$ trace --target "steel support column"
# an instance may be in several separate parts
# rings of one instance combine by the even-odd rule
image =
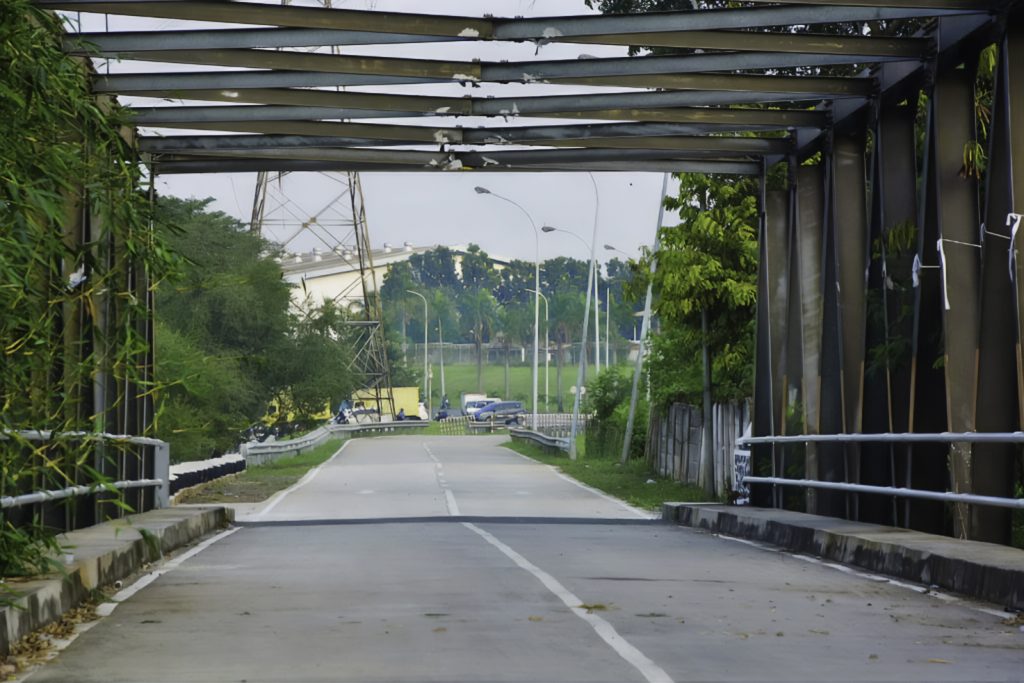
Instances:
[[[918,241],[915,268],[915,296],[912,344],[910,432],[936,433],[947,431],[946,394],[947,389],[943,369],[943,289],[939,270],[941,266],[937,247],[939,231],[936,207],[936,172],[934,162],[933,123],[934,113],[930,107],[925,128],[926,141],[922,170],[922,188],[918,217]],[[914,444],[910,450],[906,487],[942,491],[948,490],[949,473],[943,456],[949,449],[936,444]],[[934,501],[916,500],[907,502],[905,523],[912,528],[934,533],[944,533],[947,527],[944,517],[944,505]]]
[[[764,254],[767,260],[763,268],[768,297],[767,308],[769,319],[772,434],[785,434],[785,419],[787,387],[785,372],[785,362],[788,337],[792,332],[787,326],[789,309],[788,301],[790,288],[789,265],[790,207],[789,192],[784,190],[773,190],[766,193],[766,213]],[[785,447],[773,448],[773,471],[783,476],[785,468]],[[777,487],[775,505],[782,507],[784,490]]]
[[[834,186],[835,166],[831,148],[824,156],[822,163],[825,171],[821,282],[822,328],[821,339],[819,425],[821,432],[827,434],[842,433],[844,429],[842,378],[842,332],[840,311],[838,250],[835,220],[835,197]],[[846,481],[846,463],[843,444],[819,444],[817,452],[817,467],[819,479],[826,481]],[[821,491],[815,496],[814,505],[809,512],[844,518],[848,513],[847,496],[833,491]]]
[[[796,169],[795,254],[799,285],[801,320],[800,326],[802,373],[802,393],[804,433],[817,434],[820,428],[822,351],[823,297],[822,283],[823,227],[825,200],[825,175],[821,163],[813,166],[802,166]],[[807,478],[819,478],[818,448],[817,444],[806,444],[804,470]],[[805,494],[806,508],[809,512],[816,510],[818,491],[808,489]]]
[[[975,431],[978,351],[980,272],[979,220],[977,182],[970,169],[964,169],[964,145],[976,138],[974,114],[974,66],[968,63],[967,68],[954,69],[937,77],[933,95],[933,160],[935,172],[935,201],[929,205],[936,211],[940,240],[938,244],[943,292],[946,392],[948,429],[957,432]],[[972,450],[970,444],[954,444],[950,449],[951,487],[955,493],[974,493],[971,472]],[[954,516],[954,534],[962,539],[971,536],[968,505],[957,504]]]
[[[979,431],[1007,432],[1020,430],[1018,387],[1017,328],[1012,308],[1020,279],[1012,280],[1007,269],[1007,252],[1010,245],[1012,225],[1007,224],[1006,216],[1015,211],[1015,202],[1024,180],[1014,174],[1014,162],[1019,160],[1022,130],[1012,131],[1011,87],[1011,58],[1016,58],[1019,74],[1024,46],[1024,31],[1015,26],[1001,45],[995,83],[989,142],[989,157],[982,256],[977,412],[976,426]],[[1017,449],[1011,444],[975,444],[971,473],[974,494],[1012,497],[1014,485],[1014,456]],[[1011,541],[1012,514],[1007,510],[973,505],[970,511],[970,538],[977,540],[1007,544]],[[1014,137],[1018,147],[1018,159],[1014,159]],[[1016,368],[1017,372],[1011,374],[1008,368]]]
[[[836,136],[833,143],[830,220],[835,248],[836,317],[839,337],[839,381],[838,390],[841,406],[840,432],[858,432],[862,429],[864,366],[866,339],[866,272],[868,260],[868,246],[865,159],[866,140],[862,133],[846,136]],[[854,483],[860,482],[860,447],[849,443],[844,449],[841,480]],[[849,497],[846,514],[851,518],[857,518],[857,498]]]
[[[757,302],[755,316],[755,372],[753,394],[752,435],[757,436],[776,435],[776,422],[773,406],[774,387],[771,304],[773,290],[771,286],[774,263],[770,257],[779,250],[769,248],[772,235],[767,228],[769,224],[765,186],[766,180],[763,166],[760,181],[758,241],[759,245],[759,262],[757,278]],[[774,472],[773,448],[769,446],[754,446],[752,450],[752,472],[757,473]],[[766,487],[751,487],[751,500],[753,504],[762,507],[772,507],[775,503],[774,489]]]

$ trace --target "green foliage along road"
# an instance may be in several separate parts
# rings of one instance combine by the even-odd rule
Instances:
[[[303,311],[292,310],[289,285],[283,281],[273,246],[252,234],[235,218],[205,209],[211,200],[160,198],[157,207],[158,230],[179,259],[177,275],[157,290],[157,375],[162,387],[158,395],[157,435],[171,442],[174,460],[203,459],[235,446],[239,432],[263,416],[272,400],[300,421],[351,395],[357,381],[347,366],[352,352],[344,312],[330,304]]]

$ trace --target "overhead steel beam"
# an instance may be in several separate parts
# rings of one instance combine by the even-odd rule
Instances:
[[[64,38],[64,50],[72,54],[109,57],[138,52],[177,50],[312,48],[310,47],[437,42],[452,40],[442,37],[395,33],[322,29],[263,28],[259,29],[232,29],[120,32],[69,34]],[[898,58],[921,58],[930,49],[930,41],[923,38],[904,38],[775,32],[725,31],[677,31],[664,33],[604,35],[569,39],[574,43],[630,46],[642,42],[645,46],[708,50],[786,52],[821,54],[856,54]]]
[[[573,37],[685,31],[761,28],[797,24],[802,25],[904,19],[986,11],[992,9],[992,3],[961,0],[928,3],[923,7],[907,7],[881,3],[807,4],[803,6],[779,6],[620,15],[584,15],[536,18],[494,19],[472,17],[347,10],[240,2],[204,2],[152,0],[99,1],[93,0],[36,0],[39,6],[52,9],[146,17],[254,25],[380,32],[434,36],[521,41],[540,41],[565,40]]]
[[[269,88],[312,88],[372,85],[394,85],[449,82],[448,78],[327,73],[303,71],[217,71],[201,72],[98,74],[93,75],[93,91],[102,93],[171,92],[176,97],[185,97],[187,92],[194,90]],[[808,98],[869,97],[877,87],[873,78],[828,78],[735,74],[693,73],[607,77],[551,79],[550,83],[615,87],[656,88],[672,90],[714,90],[802,95]]]
[[[426,115],[463,116],[532,116],[569,111],[581,112],[629,107],[638,109],[782,102],[807,101],[789,94],[722,91],[677,91],[535,96],[499,98],[460,98],[281,88],[277,89],[214,90],[189,91],[186,98],[190,100],[235,103],[316,107],[343,109],[365,109],[379,111],[414,112]],[[175,99],[179,94],[172,91],[132,90],[120,94],[164,99]]]
[[[792,147],[788,138],[727,137],[715,136],[612,136],[615,131],[609,130],[606,138],[574,131],[572,126],[549,126],[553,130],[540,135],[526,136],[520,135],[514,144],[538,144],[546,146],[611,147],[638,149],[669,149],[678,151],[752,154],[783,154]],[[144,137],[139,139],[140,151],[152,153],[186,153],[190,151],[233,151],[275,149],[337,148],[350,146],[399,145],[410,144],[408,140],[383,140],[378,138],[311,136],[291,136],[216,135],[210,136]],[[435,129],[433,139],[429,139],[429,129],[424,128],[423,143],[430,143],[479,145],[510,144],[510,140],[501,136],[497,129],[484,131],[464,131],[460,129],[439,130]],[[556,134],[555,130],[565,132],[561,137]],[[617,126],[597,127],[611,129]]]
[[[117,32],[69,33],[63,37],[64,52],[80,55],[114,57],[123,53],[168,50],[190,50],[268,48],[306,48],[310,47],[445,42],[452,42],[450,38],[436,36],[380,32],[295,28],[260,28],[254,29],[155,30],[149,31]]]
[[[425,116],[419,112],[408,112],[289,106],[248,106],[169,107],[135,108],[134,124],[148,126],[188,127],[193,124],[213,124],[248,121],[284,121],[332,119],[417,117]],[[725,108],[679,108],[669,109],[615,109],[580,112],[572,111],[546,113],[544,117],[559,118],[605,119],[621,121],[652,121],[686,123],[703,122],[737,126],[751,125],[765,127],[773,126],[781,128],[809,126],[826,126],[828,119],[824,112],[800,110],[773,110]],[[433,116],[444,115],[434,112]]]
[[[873,7],[858,7],[846,5],[775,6],[769,7],[710,9],[677,12],[654,12],[626,15],[592,15],[495,21],[493,38],[497,40],[545,40],[545,33],[562,39],[566,37],[687,31],[761,28],[789,25],[812,25],[845,22],[859,22],[927,17],[966,13],[983,12],[990,8],[990,2],[983,9],[973,2],[949,2],[942,7],[922,8],[885,6]]]
[[[555,40],[583,44],[658,47],[662,48],[737,51],[787,52],[813,54],[857,54],[893,58],[919,58],[927,54],[930,47],[930,40],[918,38],[901,38],[800,33],[735,31],[675,31],[667,32],[605,35]]]
[[[836,54],[751,52],[724,52],[685,55],[494,63],[336,55],[305,52],[239,49],[215,49],[211,50],[131,52],[120,53],[122,59],[153,62],[246,68],[349,73],[446,79],[458,82],[535,83],[557,79],[669,74],[743,70],[766,70],[797,67],[814,67],[923,59],[924,55],[909,58],[850,53]]]
[[[195,150],[187,154],[159,156],[155,160],[182,161],[198,157],[213,157],[227,159],[282,159],[302,161],[347,162],[375,164],[426,166],[457,170],[467,168],[501,167],[506,168],[529,166],[540,164],[565,166],[580,162],[598,163],[624,161],[656,161],[709,159],[715,161],[751,161],[743,158],[715,159],[716,152],[697,153],[672,150],[589,149],[558,149],[481,152],[447,152],[404,150],[333,148],[276,148],[252,150]]]
[[[338,137],[379,137],[389,140],[409,140],[408,144],[427,143],[433,138],[436,143],[459,142],[464,134],[480,132],[474,144],[503,144],[507,142],[517,144],[520,139],[515,132],[503,138],[503,128],[489,128],[471,129],[419,126],[402,126],[390,124],[375,124],[329,121],[304,121],[219,121],[211,123],[195,122],[157,125],[158,128],[218,131],[257,134]],[[582,124],[595,126],[610,125],[670,126],[681,135],[702,135],[710,133],[720,134],[737,131],[773,131],[790,127],[777,122],[753,123],[732,118],[725,120],[700,120],[693,116],[693,121],[677,123]],[[535,131],[549,126],[524,126],[514,131]],[[184,136],[165,136],[166,140]],[[370,127],[385,129],[371,131]],[[550,126],[555,130],[561,126]]]
[[[597,171],[620,172],[624,171],[691,172],[744,175],[756,175],[761,171],[761,164],[754,162],[706,160],[692,161],[680,160],[622,161],[594,163],[586,162],[563,165],[541,164],[513,168],[493,166],[462,169],[440,167],[339,162],[309,161],[278,159],[248,159],[220,159],[156,162],[155,167],[159,175],[206,173],[248,173],[260,171],[313,171],[334,172],[349,171],[372,172],[488,172],[542,172]]]
[[[933,31],[938,37],[937,54],[932,60],[941,69],[954,68],[964,60],[964,42],[977,42],[984,45],[992,40],[993,17],[971,14],[967,15],[939,17],[937,29]],[[878,84],[879,97],[891,103],[917,97],[917,92],[931,76],[914,64],[904,61],[890,61],[879,64],[873,75]],[[859,127],[867,105],[863,102],[850,102],[841,99],[832,105],[834,126],[837,131],[851,132]],[[817,152],[821,144],[821,131],[805,130],[799,132],[797,142],[800,157],[804,158]]]

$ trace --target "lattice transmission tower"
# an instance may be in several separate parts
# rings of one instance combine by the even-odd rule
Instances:
[[[327,257],[352,270],[358,269],[359,277],[333,296],[334,302],[349,314],[349,323],[353,328],[353,344],[349,367],[360,379],[360,394],[365,402],[375,405],[378,416],[396,414],[388,362],[381,304],[368,229],[365,202],[359,174],[355,172],[337,173],[260,172],[257,178],[251,220],[251,230],[287,249],[293,244],[319,243]],[[332,8],[331,0],[303,3]],[[337,54],[338,46],[331,46],[331,52]],[[283,5],[292,4],[291,0],[282,0]]]

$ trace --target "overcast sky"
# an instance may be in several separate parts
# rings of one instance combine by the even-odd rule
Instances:
[[[426,173],[361,173],[371,240],[376,247],[385,243],[423,245],[476,243],[494,255],[532,260],[535,254],[535,237],[526,217],[513,206],[494,197],[475,193],[474,186],[481,185],[522,205],[539,226],[549,225],[574,232],[590,242],[598,199],[598,253],[603,260],[619,255],[602,249],[607,242],[631,255],[654,240],[662,177],[656,173],[594,173],[598,193],[587,174],[559,173],[514,173],[430,172]],[[539,49],[531,43],[455,43],[345,47],[345,53],[460,60],[523,61],[534,59],[576,59],[583,55],[625,55],[624,48],[584,45],[548,45]],[[550,16],[591,12],[579,0],[378,0],[334,0],[334,7],[473,16]],[[336,195],[337,183],[303,174],[290,174],[269,200],[267,233],[282,241],[293,235],[296,221],[341,214],[323,209]],[[213,207],[248,222],[252,210],[255,173],[159,177],[159,192],[184,197],[214,197]],[[211,24],[88,15],[82,18],[83,31],[143,30],[206,27]],[[471,93],[478,97],[594,91],[588,88],[534,84],[483,84]],[[351,242],[349,227],[328,224],[329,234],[311,235],[308,230],[291,240],[289,249],[299,251]],[[586,257],[585,247],[572,236],[556,233],[541,234],[540,259],[561,255]],[[402,92],[459,97],[469,93],[457,84],[403,86]],[[152,70],[198,70],[187,66],[124,62],[109,65],[110,73]],[[470,117],[455,119],[429,117],[406,122],[414,125],[483,126],[487,120]],[[543,119],[510,120],[507,125],[523,125],[550,122]],[[151,106],[165,102],[136,98],[128,102]],[[385,88],[362,87],[352,91],[381,91]],[[666,215],[665,224],[671,224],[675,217]],[[167,135],[186,132],[166,130]],[[307,0],[291,4],[315,4]]]

